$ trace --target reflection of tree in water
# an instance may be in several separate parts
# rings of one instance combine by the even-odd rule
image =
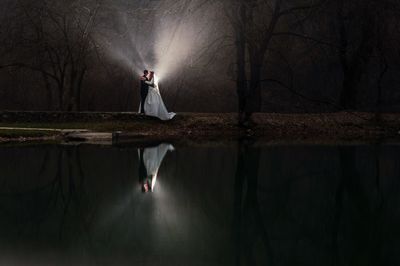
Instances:
[[[72,145],[60,150],[59,153],[57,176],[58,181],[55,189],[56,189],[54,197],[57,202],[60,197],[63,211],[59,234],[61,239],[64,230],[65,221],[72,209],[71,204],[73,205],[76,217],[82,217],[86,218],[91,217],[89,211],[90,207],[82,205],[85,201],[82,199],[87,195],[84,186],[85,177],[82,165],[80,146]],[[83,219],[79,221],[81,224],[81,228],[89,237],[89,230],[90,226],[87,219]],[[66,184],[63,184],[64,176],[65,174]]]
[[[243,261],[247,265],[256,265],[260,264],[259,259],[259,254],[255,254],[257,242],[261,241],[266,258],[270,266],[272,263],[272,255],[268,233],[264,225],[260,209],[257,192],[258,184],[258,178],[260,155],[260,148],[255,146],[248,140],[244,139],[239,141],[238,146],[238,155],[236,174],[235,178],[234,219],[235,240],[236,246],[235,248],[236,264],[241,265]]]
[[[149,235],[142,235],[142,229],[151,224],[155,246],[167,249],[173,243],[183,243],[181,247],[190,249],[195,254],[217,254],[221,261],[227,257],[236,260],[236,265],[271,265],[312,264],[319,260],[321,265],[397,265],[398,254],[394,254],[398,240],[399,179],[398,147],[388,149],[384,146],[332,147],[317,150],[280,147],[266,150],[258,147],[249,140],[241,140],[237,145],[237,155],[230,150],[207,150],[179,152],[163,163],[166,178],[158,193],[144,197],[141,192],[133,187],[137,182],[137,146],[112,147],[64,146],[43,146],[39,148],[7,149],[0,150],[3,174],[1,179],[0,206],[3,243],[23,241],[56,246],[68,251],[72,243],[91,258],[100,258],[109,251],[127,254],[146,252]],[[231,218],[232,210],[227,205],[234,207],[234,231],[226,232],[226,220]],[[306,159],[297,161],[291,160],[302,156]],[[236,170],[233,165],[236,161],[233,156],[237,156]],[[171,236],[177,242],[168,242]],[[153,219],[157,223],[149,223],[149,218]],[[232,178],[235,169],[234,186]]]
[[[18,191],[1,193],[0,196],[7,199],[7,207],[2,205],[1,209],[8,217],[16,222],[25,231],[32,227],[37,231],[41,228],[46,221],[53,215],[59,219],[59,238],[61,239],[65,234],[65,227],[67,216],[82,217],[86,217],[79,215],[87,211],[82,204],[81,198],[85,196],[84,185],[84,173],[82,168],[80,146],[73,145],[69,146],[57,146],[46,146],[43,158],[36,158],[40,165],[37,175],[33,176],[21,177],[27,179],[22,179],[18,184]],[[39,186],[36,185],[28,189],[24,189],[25,186],[30,186],[26,183],[28,179],[39,180],[44,178],[48,180],[43,184]],[[80,227],[84,230],[88,228],[85,221],[79,221]],[[73,208],[75,215],[71,214]],[[32,171],[32,169],[27,169],[27,171]],[[39,152],[36,156],[40,156]]]
[[[341,265],[349,263],[349,265],[379,265],[382,260],[382,232],[383,214],[385,206],[385,202],[382,194],[380,177],[381,173],[380,166],[380,150],[379,146],[375,146],[373,151],[374,157],[375,179],[369,184],[366,176],[360,174],[356,166],[357,162],[357,157],[356,148],[346,146],[340,148],[340,160],[342,171],[342,176],[340,180],[336,191],[335,200],[332,243],[333,259],[333,265]]]

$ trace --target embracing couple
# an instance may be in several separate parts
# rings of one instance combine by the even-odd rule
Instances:
[[[140,79],[140,88],[141,100],[139,109],[139,113],[144,115],[156,117],[162,120],[169,120],[173,118],[176,114],[171,112],[168,112],[164,104],[159,90],[158,83],[158,79],[153,71],[149,72],[148,70],[144,70],[143,75]]]

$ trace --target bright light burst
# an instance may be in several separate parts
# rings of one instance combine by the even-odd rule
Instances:
[[[207,42],[207,38],[212,28],[209,22],[217,12],[214,7],[205,8],[199,11],[193,12],[196,8],[197,1],[179,0],[164,0],[152,7],[152,12],[149,16],[139,10],[137,14],[130,12],[118,11],[117,18],[117,27],[122,33],[120,34],[111,29],[106,38],[103,33],[98,41],[102,43],[107,50],[109,56],[135,73],[142,75],[144,69],[153,70],[157,75],[159,80],[163,80],[172,75],[176,75],[179,70],[191,64],[192,60],[198,56],[199,52]]]

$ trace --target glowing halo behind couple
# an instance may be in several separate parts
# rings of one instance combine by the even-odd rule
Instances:
[[[149,116],[156,117],[162,120],[171,120],[176,114],[172,112],[168,112],[167,108],[166,108],[159,90],[159,81],[154,71],[144,70],[143,74],[140,78],[140,95],[141,99],[139,109],[139,113]]]

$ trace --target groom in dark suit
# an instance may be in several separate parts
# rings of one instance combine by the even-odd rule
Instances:
[[[140,104],[141,104],[140,114],[144,114],[144,106],[145,100],[148,94],[149,89],[149,85],[145,82],[148,81],[149,81],[147,75],[148,77],[148,70],[144,70],[144,75],[141,77],[140,82],[140,90],[141,100]]]

